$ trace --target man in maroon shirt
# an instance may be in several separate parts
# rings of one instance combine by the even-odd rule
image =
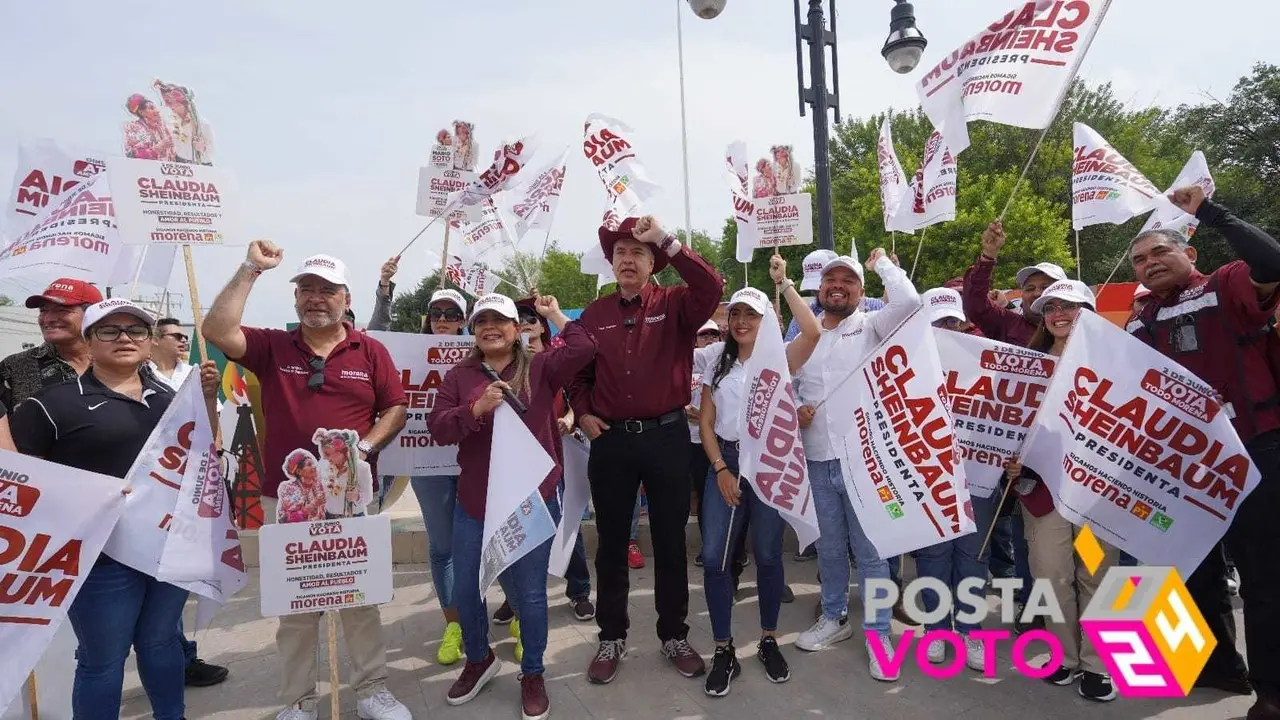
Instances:
[[[631,520],[639,486],[643,483],[647,495],[655,559],[655,602],[658,615],[657,632],[665,654],[687,678],[703,674],[704,661],[687,643],[688,578],[684,529],[689,517],[690,483],[687,472],[690,436],[684,413],[692,380],[692,358],[698,329],[714,314],[723,292],[723,281],[706,261],[666,233],[654,218],[626,219],[616,231],[601,226],[598,237],[618,281],[618,291],[590,304],[578,320],[597,341],[597,359],[579,374],[570,388],[570,402],[580,425],[592,440],[588,469],[599,539],[596,561],[599,649],[587,672],[592,683],[609,683],[626,651],[628,582],[627,552]],[[650,283],[650,277],[671,263],[687,285],[666,288]]]
[[[277,488],[283,480],[284,456],[298,448],[314,448],[312,437],[317,428],[355,430],[361,459],[366,461],[394,438],[405,425],[407,401],[395,365],[385,347],[342,321],[351,301],[342,261],[321,254],[307,258],[291,281],[295,284],[295,308],[301,325],[294,331],[241,327],[242,316],[249,293],[260,274],[279,265],[284,253],[269,241],[252,241],[245,261],[214,302],[201,328],[206,339],[230,358],[256,374],[261,384],[266,426],[265,466],[267,475],[263,487],[263,510],[269,522],[275,519]],[[409,711],[386,690],[385,649],[378,606],[342,609],[343,636],[351,657],[351,684],[358,696],[358,716],[369,720],[412,720]],[[277,644],[283,667],[281,697],[286,706],[277,716],[278,720],[316,720],[316,661],[320,612],[279,617]]]
[[[966,271],[962,288],[963,309],[969,321],[975,324],[987,338],[1025,347],[1041,320],[1031,310],[1032,303],[1053,283],[1067,278],[1061,267],[1047,262],[1023,268],[1016,275],[1017,286],[1022,292],[1021,311],[1009,310],[992,302],[989,296],[992,286],[992,277],[999,252],[1007,240],[1001,223],[997,220],[985,230],[982,237],[982,250],[977,262]]]

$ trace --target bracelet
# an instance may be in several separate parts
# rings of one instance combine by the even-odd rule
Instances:
[[[789,289],[794,288],[794,282],[788,278],[774,284],[779,287],[781,292],[785,292]]]
[[[257,276],[262,274],[263,270],[257,265],[250,261],[247,260],[242,263],[241,267],[245,269],[250,271],[253,275]]]
[[[722,459],[716,461],[712,464],[712,468],[717,474],[720,470],[727,469],[727,463],[726,465]]]

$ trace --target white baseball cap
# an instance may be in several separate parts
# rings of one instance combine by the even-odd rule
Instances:
[[[1043,294],[1034,301],[1031,308],[1033,313],[1040,314],[1043,306],[1051,297],[1069,302],[1089,305],[1091,308],[1096,307],[1096,298],[1092,290],[1084,283],[1074,280],[1062,280],[1055,283],[1045,290]]]
[[[92,305],[86,308],[82,324],[82,336],[88,339],[91,327],[113,313],[124,313],[136,317],[150,327],[154,325],[154,318],[146,310],[124,298],[112,298]]]
[[[864,280],[864,272],[860,263],[855,259],[849,256],[837,256],[826,263],[822,268],[819,276],[819,280],[832,270],[838,267],[844,267],[849,269],[855,273],[860,280]]]
[[[487,311],[492,311],[513,321],[518,321],[518,312],[514,301],[507,296],[495,293],[486,295],[479,298],[476,303],[469,319],[469,324],[473,324],[480,314]]]
[[[929,313],[931,323],[949,317],[957,319],[963,322],[967,319],[963,311],[961,296],[956,290],[948,288],[935,288],[924,293],[922,297],[922,303]]]
[[[467,310],[467,303],[465,299],[459,292],[449,289],[442,289],[433,293],[428,304],[429,307],[439,301],[448,302],[454,304],[462,313],[465,317]]]
[[[709,320],[700,327],[697,334],[709,331],[721,332],[719,325],[713,320]]]
[[[729,311],[735,304],[744,304],[762,316],[766,314],[770,306],[770,302],[763,292],[754,288],[747,287],[736,291],[731,297],[729,301]]]
[[[821,282],[821,276],[824,269],[827,264],[838,257],[834,251],[826,249],[820,249],[807,254],[803,261],[803,277],[800,287],[800,291],[813,291],[819,289]]]
[[[313,275],[336,285],[348,286],[345,263],[329,255],[318,254],[306,258],[289,282],[296,283],[306,275]]]
[[[1018,271],[1016,278],[1016,283],[1018,288],[1022,288],[1027,279],[1033,275],[1038,273],[1042,273],[1048,276],[1056,282],[1066,280],[1067,276],[1061,267],[1052,263],[1044,262],[1033,266],[1025,267]]]

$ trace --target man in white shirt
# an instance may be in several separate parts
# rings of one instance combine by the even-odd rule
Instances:
[[[176,391],[181,385],[194,366],[186,362],[190,352],[189,337],[182,328],[179,320],[172,318],[161,318],[156,322],[152,354],[148,365],[156,378]]]
[[[910,279],[879,247],[871,253],[866,265],[880,276],[885,286],[887,305],[873,314],[858,309],[864,293],[863,271],[855,259],[845,256],[828,261],[822,270],[818,298],[822,311],[819,319],[823,334],[814,353],[794,379],[800,402],[805,403],[799,411],[810,483],[821,535],[817,542],[823,613],[814,626],[800,635],[795,645],[801,650],[816,651],[853,636],[853,627],[847,622],[850,547],[855,557],[860,586],[866,587],[867,578],[890,578],[889,563],[880,556],[863,531],[848,496],[837,449],[852,430],[852,418],[831,411],[831,404],[823,404],[840,384],[845,392],[851,387],[841,383],[887,335],[921,304],[920,298]],[[889,638],[890,613],[887,609],[863,620],[864,629],[876,632],[888,658],[893,652]],[[895,681],[898,675],[881,667],[869,650],[871,677],[881,681]]]

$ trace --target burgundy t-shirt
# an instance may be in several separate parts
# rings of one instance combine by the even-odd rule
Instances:
[[[361,332],[348,328],[346,340],[334,348],[326,359],[324,384],[316,391],[308,389],[308,379],[312,374],[309,362],[315,355],[303,341],[299,330],[290,331],[245,327],[243,331],[246,339],[246,350],[242,359],[231,358],[255,374],[260,383],[266,426],[263,496],[276,498],[278,485],[285,479],[282,465],[287,454],[299,447],[318,454],[312,435],[317,428],[354,430],[362,439],[383,411],[408,403],[396,368],[385,346]]]

